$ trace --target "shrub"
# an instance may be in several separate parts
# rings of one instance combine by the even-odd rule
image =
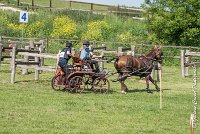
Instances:
[[[123,42],[128,42],[133,43],[134,41],[134,37],[131,32],[125,32],[121,34],[118,36],[118,41]]]
[[[27,27],[23,24],[22,24],[8,23],[7,26],[9,33],[10,31],[9,35],[12,36],[19,36],[20,37],[22,33],[22,28],[26,29],[24,28]]]
[[[51,37],[56,38],[66,38],[70,39],[74,37],[72,36],[75,36],[76,27],[76,23],[73,20],[66,16],[60,16],[62,17],[58,17],[54,19],[53,24],[53,31],[51,35]]]
[[[38,21],[35,22],[27,26],[27,28],[26,32],[27,36],[32,37],[41,37],[43,34],[43,30],[44,24],[42,22]]]
[[[107,36],[111,27],[108,23],[104,21],[99,20],[97,21],[93,21],[88,23],[87,28],[87,30],[84,34],[83,32],[82,39],[95,40],[99,41],[106,40],[108,36]]]

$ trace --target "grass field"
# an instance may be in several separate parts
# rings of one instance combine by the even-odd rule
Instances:
[[[130,92],[125,95],[120,93],[120,87],[119,83],[111,83],[111,87],[112,93],[104,95],[91,93],[81,94],[71,94],[64,92],[52,91],[50,81],[54,74],[53,72],[45,72],[40,75],[40,81],[34,81],[34,72],[24,76],[20,75],[20,70],[17,71],[16,80],[16,84],[10,84],[10,69],[8,65],[2,65],[0,69],[0,133],[51,133],[82,133],[86,134],[91,133],[111,133],[116,134],[116,133],[149,134],[189,134],[189,119],[190,115],[193,111],[193,104],[192,77],[186,78],[181,78],[179,67],[163,67],[163,109],[159,109],[159,92],[154,91],[154,94],[147,94],[145,90],[145,84],[136,77],[129,78],[126,82],[129,88]],[[196,131],[196,134],[200,133],[199,121]],[[111,64],[106,64],[106,67],[111,70],[113,68]],[[117,77],[116,75],[109,78],[110,80]],[[151,89],[155,89],[154,88],[151,84]],[[200,114],[198,113],[197,117],[199,118]]]

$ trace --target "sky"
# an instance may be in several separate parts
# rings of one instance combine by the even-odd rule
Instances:
[[[114,5],[115,6],[120,5],[124,5],[130,7],[134,6],[135,7],[140,7],[143,2],[144,4],[144,0],[74,0],[77,1],[85,2],[94,3],[101,4],[110,5]]]

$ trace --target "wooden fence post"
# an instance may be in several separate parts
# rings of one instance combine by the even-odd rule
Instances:
[[[69,5],[71,9],[72,7],[72,1],[71,0],[69,1],[70,3]]]
[[[20,2],[20,0],[17,0],[17,5],[19,8]]]
[[[106,44],[102,44],[102,47],[105,47],[101,50],[100,54],[101,58],[102,59],[104,55],[104,51],[106,50]],[[99,63],[100,70],[103,70],[104,68],[104,63],[105,62],[101,61]]]
[[[16,51],[16,45],[13,45],[12,52],[11,66],[11,83],[14,84],[15,80],[16,64],[15,65]]]
[[[93,3],[91,3],[91,11],[93,11]]]
[[[118,47],[118,56],[122,56],[123,55],[122,51],[122,47]]]
[[[22,71],[22,75],[27,75],[28,73],[28,69],[27,68],[23,68]],[[25,55],[24,56],[24,61],[27,62],[29,61],[29,56]],[[25,46],[25,49],[28,50],[29,50],[30,47],[29,46]]]
[[[49,40],[50,39],[46,38],[45,48],[45,52],[48,53],[48,50]]]
[[[40,40],[39,42],[41,43],[38,49],[39,49],[39,53],[44,53],[45,51],[45,49],[44,40]],[[41,57],[40,60],[41,66],[45,65],[44,64],[44,58]]]
[[[118,11],[120,11],[120,7],[118,3],[117,10]]]
[[[185,67],[185,76],[189,76],[189,66],[187,67]],[[185,63],[190,63],[190,56],[187,55],[185,58]],[[186,53],[190,52],[190,50],[186,50]]]
[[[38,69],[39,65],[35,65],[35,80],[39,80],[39,67]],[[35,62],[39,62],[39,57],[35,57]]]
[[[34,0],[32,0],[32,9],[34,10],[35,9],[34,6]]]
[[[30,49],[34,49],[34,42],[32,41],[30,41]]]
[[[131,45],[131,55],[134,56],[135,56],[135,45]]]
[[[49,3],[50,10],[51,12],[52,4],[52,0],[50,0]]]
[[[180,56],[181,60],[181,72],[183,79],[185,76],[185,53],[184,52],[186,51],[182,50],[181,51],[181,56],[180,54],[181,58]]]

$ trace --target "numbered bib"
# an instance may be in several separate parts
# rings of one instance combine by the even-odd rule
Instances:
[[[61,52],[59,56],[59,57],[64,58],[65,52]]]

